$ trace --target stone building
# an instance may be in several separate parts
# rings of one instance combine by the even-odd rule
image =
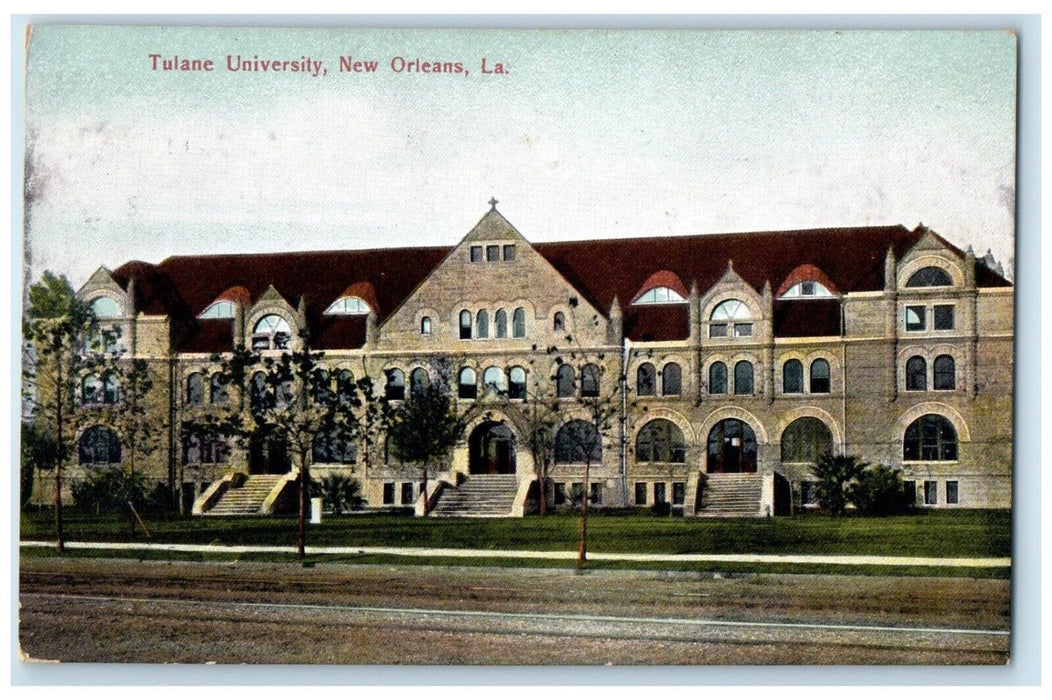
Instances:
[[[336,383],[368,374],[392,401],[406,400],[414,386],[444,381],[471,418],[466,438],[436,481],[437,514],[520,514],[528,502],[534,463],[523,439],[531,396],[558,400],[563,428],[556,437],[549,497],[557,506],[581,497],[586,455],[568,435],[586,419],[581,394],[617,402],[615,426],[590,455],[590,496],[597,506],[668,504],[686,516],[718,514],[765,515],[816,504],[809,466],[826,450],[901,468],[919,506],[982,508],[1011,505],[1013,338],[1013,286],[985,262],[924,227],[888,226],[531,244],[497,211],[494,205],[457,245],[450,247],[178,257],[154,265],[131,261],[111,273],[101,268],[79,292],[107,323],[119,324],[129,355],[148,359],[156,379],[150,409],[164,428],[163,445],[148,458],[148,473],[181,492],[184,507],[198,513],[269,511],[294,473],[282,445],[259,443],[240,450],[220,441],[180,440],[180,422],[225,400],[212,357],[242,343],[266,353],[297,345],[302,330]],[[380,442],[366,455],[361,445],[315,449],[313,476],[344,472],[360,480],[369,507],[422,506],[415,466],[403,464]],[[83,468],[96,468],[121,461],[120,436],[101,426],[84,430]]]

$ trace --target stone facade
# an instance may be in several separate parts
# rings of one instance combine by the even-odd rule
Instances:
[[[616,241],[532,245],[493,208],[453,249],[391,249],[389,263],[359,273],[332,259],[342,278],[323,290],[329,268],[288,278],[266,272],[282,262],[271,256],[234,274],[236,260],[173,258],[155,267],[132,262],[112,274],[100,269],[78,293],[86,299],[110,296],[121,308],[120,323],[130,356],[147,358],[156,377],[150,411],[164,427],[158,449],[143,463],[146,473],[180,491],[185,509],[224,474],[261,469],[248,448],[233,446],[223,456],[181,444],[178,427],[189,415],[210,410],[209,377],[218,369],[213,357],[239,341],[251,346],[264,319],[279,317],[288,327],[292,346],[305,328],[334,377],[342,370],[369,376],[381,387],[399,372],[406,392],[416,376],[447,384],[470,419],[465,443],[456,448],[441,478],[481,471],[514,472],[522,481],[534,477],[534,463],[524,442],[530,399],[558,400],[562,421],[588,417],[580,396],[593,370],[600,381],[596,393],[616,405],[617,419],[589,473],[597,506],[651,505],[663,501],[687,515],[703,514],[698,482],[734,472],[756,473],[764,482],[764,503],[771,513],[813,505],[809,465],[824,448],[899,468],[916,489],[917,504],[933,507],[1011,507],[1013,287],[981,261],[924,228],[852,229],[850,241],[834,232],[794,232],[802,243],[776,258],[756,233],[721,237],[727,255],[714,256],[708,236],[633,242],[629,252]],[[342,472],[359,479],[370,507],[411,506],[420,500],[417,468],[398,463],[380,441],[368,452],[360,446],[352,464],[314,463],[314,478]],[[558,504],[572,501],[586,469],[580,455],[559,444],[548,497]],[[355,299],[351,319],[325,314],[333,301]],[[206,311],[225,299],[231,312],[209,321]],[[191,374],[203,379],[203,399],[189,396]],[[422,267],[413,279],[392,280],[405,265]],[[406,291],[388,295],[386,286],[398,283]],[[831,256],[818,247],[845,244]],[[791,498],[777,496],[780,483]]]

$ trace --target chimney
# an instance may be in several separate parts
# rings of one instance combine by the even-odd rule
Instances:
[[[884,286],[885,292],[889,292],[894,291],[895,287],[896,265],[896,259],[893,251],[893,247],[889,244],[885,260],[885,274]]]
[[[609,316],[608,337],[608,343],[612,345],[616,344],[621,345],[623,338],[623,319],[619,301],[616,294],[612,301],[608,316]]]

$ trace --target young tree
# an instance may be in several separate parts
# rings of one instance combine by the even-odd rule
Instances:
[[[74,452],[75,421],[78,410],[77,395],[83,373],[99,365],[99,357],[105,350],[105,340],[98,332],[98,323],[89,305],[78,299],[66,278],[46,271],[41,281],[29,286],[29,305],[25,312],[23,327],[23,380],[24,397],[35,415],[46,424],[54,440],[54,471],[55,485],[54,502],[57,552],[64,553],[62,497],[63,468],[70,452]]]
[[[467,425],[467,417],[458,415],[446,385],[441,382],[432,382],[425,387],[412,393],[409,398],[391,412],[387,427],[388,438],[405,461],[419,465],[421,477],[421,492],[424,496],[426,513],[428,478],[430,469],[446,460],[454,447],[462,441]]]
[[[560,405],[557,399],[527,394],[523,408],[526,430],[524,436],[524,442],[529,450],[533,460],[538,490],[538,506],[540,515],[547,515],[547,488],[548,475],[555,459],[555,434],[563,421],[560,411]]]
[[[137,457],[147,457],[155,451],[157,434],[159,427],[155,416],[149,416],[146,400],[153,386],[153,378],[147,362],[141,359],[125,359],[116,357],[108,365],[106,374],[115,384],[120,397],[118,403],[107,406],[100,416],[104,422],[117,430],[127,448],[127,462],[129,475],[134,477],[137,472]]]
[[[836,515],[842,515],[845,511],[848,500],[847,488],[850,483],[856,480],[869,465],[856,456],[850,455],[835,456],[827,452],[819,457],[813,470],[814,475],[818,482],[817,489],[818,498],[829,511]]]

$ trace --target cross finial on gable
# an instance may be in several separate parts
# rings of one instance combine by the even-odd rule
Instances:
[[[491,205],[491,210],[496,210],[496,205],[500,202],[495,197],[491,197],[491,198],[488,203]]]

